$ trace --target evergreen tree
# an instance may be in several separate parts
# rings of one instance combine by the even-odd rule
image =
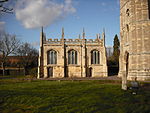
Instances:
[[[115,35],[114,39],[113,52],[113,59],[116,64],[119,65],[119,61],[120,47],[120,42],[117,35]]]

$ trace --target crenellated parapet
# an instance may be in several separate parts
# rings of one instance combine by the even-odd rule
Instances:
[[[47,44],[54,44],[58,43],[58,44],[62,42],[61,39],[53,39],[51,38],[47,40],[46,43]]]
[[[44,44],[64,44],[62,45],[67,44],[87,44],[91,45],[94,44],[95,45],[96,44],[101,46],[105,46],[105,30],[102,34],[102,37],[100,34],[96,34],[96,38],[90,39],[88,39],[86,38],[84,29],[83,28],[82,38],[79,33],[79,37],[75,39],[70,39],[72,38],[66,39],[65,40],[64,29],[63,27],[62,29],[62,34],[61,38],[53,38],[55,39],[50,38],[46,40],[45,40]]]
[[[65,39],[65,43],[68,44],[81,44],[82,43],[82,39]]]
[[[103,41],[104,43],[103,39],[96,39],[98,38],[95,39],[64,39],[64,43],[67,44],[80,44],[84,41],[83,40],[85,40],[86,43],[89,44],[99,44],[103,45]],[[47,44],[55,44],[53,43],[57,44],[61,44],[63,39],[53,39],[51,38],[47,40],[46,43]]]
[[[87,38],[86,43],[103,43],[103,39],[88,39]]]

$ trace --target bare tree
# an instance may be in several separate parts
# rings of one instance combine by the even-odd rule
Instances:
[[[12,35],[5,33],[2,35],[0,35],[1,39],[0,37],[0,49],[1,59],[0,63],[1,61],[1,66],[3,70],[3,75],[5,75],[5,64],[9,55],[15,54],[20,44],[20,40],[17,39],[15,35]]]
[[[18,56],[20,56],[20,64],[24,69],[24,75],[27,75],[28,74],[27,69],[31,68],[37,65],[38,55],[38,51],[34,48],[28,43],[23,43],[19,48],[17,52]]]
[[[13,9],[11,8],[5,7],[5,5],[4,4],[10,0],[0,0],[0,12],[9,13],[13,13]]]

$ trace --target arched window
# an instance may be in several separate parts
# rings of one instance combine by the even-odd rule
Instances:
[[[68,64],[77,64],[77,51],[73,50],[70,50],[68,53]]]
[[[126,40],[127,44],[128,43],[129,37],[129,26],[130,25],[126,24],[127,33]]]
[[[129,25],[127,23],[126,26],[127,32],[129,32]]]
[[[130,10],[128,8],[126,11],[127,16],[130,16]]]
[[[91,64],[100,64],[100,55],[99,51],[95,50],[94,49],[91,53]]]
[[[48,58],[48,64],[57,64],[57,52],[53,50],[50,50],[50,52],[49,50],[47,54]]]

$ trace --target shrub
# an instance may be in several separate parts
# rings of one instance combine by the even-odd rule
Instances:
[[[33,68],[29,70],[29,75],[32,75],[33,77],[37,77],[38,69],[37,67]]]

